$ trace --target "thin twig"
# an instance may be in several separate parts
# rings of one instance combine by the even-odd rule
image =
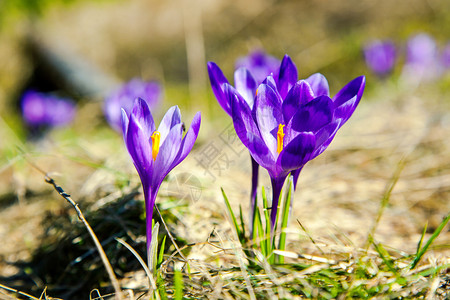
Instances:
[[[372,227],[369,232],[368,237],[366,244],[366,251],[373,242],[373,238],[376,230],[383,214],[384,210],[388,204],[393,190],[397,183],[400,177],[400,175],[406,164],[406,154],[398,163],[393,175],[386,185],[385,191],[382,198],[380,206],[377,213],[376,219]]]
[[[299,220],[298,218],[297,221],[300,226],[305,233],[308,237],[310,240],[314,245],[321,253],[322,255],[326,255],[325,254],[322,250],[317,244],[315,241],[303,225]]]
[[[105,267],[111,282],[115,291],[115,299],[119,300],[123,299],[120,286],[112,267],[101,244],[93,230],[85,218],[81,210],[78,205],[70,196],[70,194],[66,193],[61,186],[57,185],[53,178],[50,177],[47,172],[46,172],[30,161],[25,157],[25,158],[29,164],[44,175],[44,179],[46,183],[51,184],[60,195],[73,206],[77,213],[79,220],[84,224],[90,235],[99,253],[103,263]]]
[[[149,289],[152,289],[150,290],[155,291],[156,289],[156,283],[153,277],[152,273],[149,269],[140,255],[126,242],[123,239],[119,238],[115,238],[116,240],[117,241],[127,248],[137,259],[143,268],[149,280]]]
[[[22,292],[16,289],[11,288],[2,284],[0,284],[0,288],[1,288],[10,292],[12,292],[22,296],[28,297],[29,299],[38,300],[40,300],[39,299],[35,297],[24,292]]]
[[[175,240],[171,234],[167,225],[164,220],[160,211],[158,207],[155,204],[155,207],[158,213],[165,228],[167,233],[173,244],[176,249],[176,253],[179,253],[181,257],[182,257],[185,262],[187,262],[187,260],[185,256],[182,253],[180,249],[175,241]]]

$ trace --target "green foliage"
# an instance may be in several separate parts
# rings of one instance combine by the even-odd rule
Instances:
[[[175,289],[174,294],[176,300],[180,300],[183,299],[183,278],[182,274],[180,270],[175,270],[174,279],[174,287]]]
[[[424,231],[418,244],[418,246],[416,254],[414,259],[411,265],[411,269],[415,268],[422,257],[425,254],[429,247],[435,239],[439,236],[441,232],[450,220],[450,212],[443,220],[436,229],[428,240],[426,244],[421,248],[421,246],[426,228],[426,226],[425,225]]]
[[[264,187],[262,187],[262,195],[263,213],[258,206],[258,198],[255,199],[255,208],[252,215],[253,220],[250,220],[253,230],[252,236],[245,234],[245,225],[243,219],[242,209],[240,206],[239,224],[226,195],[223,189],[221,189],[227,209],[229,215],[234,229],[241,245],[248,258],[254,257],[254,252],[245,249],[249,248],[261,253],[266,260],[271,264],[275,263],[277,258],[273,252],[275,250],[285,250],[286,242],[286,229],[288,225],[289,212],[292,199],[293,183],[291,176],[288,181],[289,188],[285,196],[282,208],[277,210],[277,215],[275,224],[272,230],[270,215],[269,211],[270,207]],[[277,263],[284,263],[284,257],[278,256]],[[280,223],[280,233],[278,237],[278,223]],[[278,239],[278,248],[275,246]],[[283,196],[280,193],[280,198]],[[262,213],[264,217],[261,216]]]

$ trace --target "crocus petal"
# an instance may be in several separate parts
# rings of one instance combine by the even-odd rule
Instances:
[[[335,118],[339,118],[343,120],[342,124],[346,122],[351,116],[359,103],[363,93],[365,85],[365,76],[361,76],[354,79],[350,82],[343,88],[339,92],[333,99],[335,110]]]
[[[148,139],[155,130],[155,126],[153,118],[148,106],[148,104],[143,99],[139,98],[137,98],[134,105],[131,113],[139,124],[147,138]]]
[[[277,87],[278,85],[278,90],[282,98],[284,99],[291,88],[297,81],[298,75],[296,66],[288,55],[285,55],[282,61],[280,68]]]
[[[182,161],[183,161],[192,149],[193,146],[198,136],[201,122],[201,116],[200,112],[197,112],[192,121],[190,127],[182,141],[181,144],[179,152],[176,158],[173,162],[171,168],[172,169]]]
[[[261,84],[258,88],[255,105],[256,119],[261,135],[267,146],[274,156],[276,156],[277,142],[276,136],[279,124],[284,124],[281,108],[282,102],[278,95],[269,85]]]
[[[178,106],[173,106],[167,111],[162,120],[158,128],[158,130],[160,133],[160,144],[162,145],[167,136],[170,131],[170,129],[176,125],[177,124],[181,123],[181,114]]]
[[[226,100],[228,100],[224,93],[223,86],[225,83],[230,84],[226,78],[220,68],[213,62],[208,62],[207,66],[208,68],[208,72],[213,92],[219,103],[226,112],[231,116],[231,108],[230,103]]]
[[[248,142],[248,148],[250,153],[255,161],[264,168],[265,168],[271,173],[276,173],[277,167],[275,158],[272,153],[268,148],[264,140],[259,136],[261,135],[256,135],[250,132],[246,132],[246,139]]]
[[[232,110],[233,122],[236,133],[244,145],[249,149],[250,153],[257,163],[266,168],[269,165],[273,164],[275,160],[273,154],[269,150],[265,142],[262,138],[258,128],[252,116],[252,112],[248,106],[243,100],[236,97],[236,100],[232,102]]]
[[[275,91],[277,91],[277,85],[275,80],[273,76],[272,75],[268,75],[264,80],[262,83],[269,86],[270,87]],[[280,99],[281,101],[281,96]]]
[[[282,108],[284,119],[287,123],[298,110],[300,106],[304,105],[314,99],[314,93],[309,83],[305,80],[301,80],[296,83],[289,91],[287,95],[282,104]]]
[[[312,160],[313,159],[325,151],[328,146],[330,145],[342,123],[342,119],[337,119],[322,128],[315,134],[316,140],[315,149],[310,159]]]
[[[314,93],[315,97],[321,96],[324,95],[329,97],[330,95],[328,82],[324,75],[323,75],[319,73],[315,73],[306,79],[306,80],[310,85]]]
[[[286,172],[289,172],[300,168],[309,161],[311,155],[314,150],[315,144],[315,135],[310,132],[303,132],[298,135],[291,141],[285,147],[280,153],[279,158],[278,156],[277,164],[281,164],[282,169]]]
[[[312,100],[308,103],[302,106],[292,118],[292,122],[290,126],[293,130],[300,132],[316,132],[324,126],[331,122],[333,118],[333,102],[329,97],[325,96],[321,96]]]
[[[127,133],[129,124],[129,120],[127,115],[124,109],[121,108],[122,126],[122,131],[124,139],[126,142]]]
[[[160,145],[159,151],[154,162],[154,167],[152,177],[152,187],[159,186],[163,180],[166,175],[170,172],[172,165],[180,149],[182,138],[183,131],[182,129],[182,125],[183,124],[179,123],[172,127],[166,137],[165,142]]]
[[[242,96],[248,104],[251,109],[253,107],[255,92],[256,92],[257,84],[254,78],[250,72],[245,68],[240,68],[235,71],[234,76],[234,80],[236,89]]]
[[[238,95],[231,86],[227,88],[228,96],[234,100],[230,102],[232,106],[232,117],[236,133],[243,143],[247,148],[251,145],[247,138],[247,133],[249,132],[260,137],[261,138],[258,127],[255,122],[250,108],[246,102],[241,98],[240,99]]]
[[[150,171],[153,163],[151,155],[152,151],[151,145],[148,141],[148,137],[146,133],[145,134],[146,129],[142,128],[142,125],[134,114],[131,114],[130,116],[126,139],[126,143],[128,151],[133,160],[135,166],[141,178],[142,184],[148,184],[151,173]]]

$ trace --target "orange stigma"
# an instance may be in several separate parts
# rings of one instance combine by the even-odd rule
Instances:
[[[279,124],[278,128],[277,137],[277,153],[280,153],[283,149],[283,140],[285,133],[284,135],[283,127],[286,125]]]
[[[159,151],[160,143],[160,132],[156,131],[152,134],[151,138],[152,140],[152,155],[154,162],[156,159],[157,155]]]

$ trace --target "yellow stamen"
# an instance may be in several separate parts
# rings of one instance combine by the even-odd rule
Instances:
[[[152,140],[152,155],[154,162],[156,159],[157,155],[159,151],[160,143],[160,132],[156,131],[152,134],[151,138]]]
[[[283,127],[286,125],[279,124],[277,135],[277,152],[280,153],[283,149],[283,140],[285,133],[284,135]]]

